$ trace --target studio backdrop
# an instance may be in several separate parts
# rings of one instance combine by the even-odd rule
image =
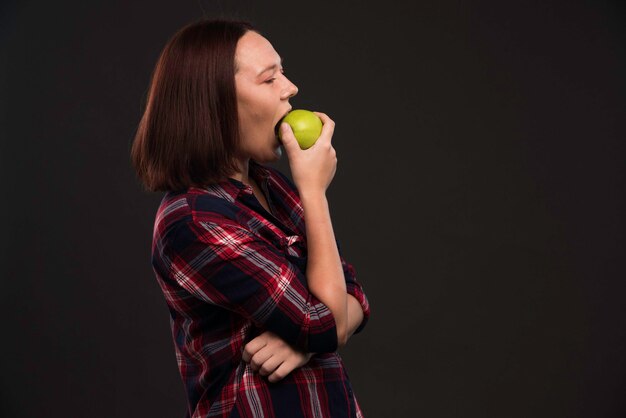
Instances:
[[[0,258],[2,323],[0,407],[1,417],[185,417],[185,394],[176,363],[167,307],[150,265],[150,250],[155,212],[163,194],[143,191],[130,164],[130,146],[145,105],[151,72],[165,43],[178,29],[205,16],[246,19],[255,25],[283,57],[285,73],[300,88],[292,107],[325,112],[336,122],[333,144],[338,158],[337,173],[327,193],[335,233],[371,303],[371,317],[365,330],[339,350],[365,417],[617,418],[626,416],[626,286],[625,169],[626,51],[624,6],[618,1],[407,1],[389,2],[198,1],[64,2],[4,1],[0,8],[0,158],[3,231]],[[272,165],[290,177],[287,155]]]

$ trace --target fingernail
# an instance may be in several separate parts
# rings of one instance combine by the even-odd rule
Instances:
[[[288,124],[284,122],[282,123],[281,124],[281,129],[283,132],[287,132],[288,130]]]

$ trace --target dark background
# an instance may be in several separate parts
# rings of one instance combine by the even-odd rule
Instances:
[[[328,194],[335,231],[370,300],[373,314],[366,329],[341,350],[365,417],[626,417],[625,151],[626,67],[625,8],[616,1],[402,1],[367,5],[363,2],[145,1],[69,2],[4,1],[0,7],[0,161],[4,231],[1,243],[2,319],[0,410],[1,417],[184,417],[185,399],[174,356],[166,305],[149,263],[152,225],[161,194],[142,192],[129,163],[129,148],[144,105],[151,71],[165,42],[181,27],[203,15],[248,19],[258,27],[285,59],[285,72],[301,91],[291,102],[295,107],[323,111],[337,122],[333,142],[340,162]],[[275,166],[289,174],[286,154]]]

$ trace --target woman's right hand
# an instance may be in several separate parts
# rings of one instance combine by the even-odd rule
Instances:
[[[263,376],[267,376],[270,382],[276,382],[284,378],[294,370],[308,363],[308,362],[315,353],[305,353],[293,347],[276,334],[270,331],[266,331],[253,339],[245,345],[242,355],[242,361],[249,363],[252,370],[259,373]]]
[[[333,178],[336,171],[337,161],[336,152],[331,143],[335,125],[334,121],[325,114],[318,112],[314,112],[322,121],[323,125],[321,135],[311,147],[305,150],[301,149],[296,139],[290,126],[286,123],[282,123],[280,129],[282,129],[282,142],[287,154],[293,180],[300,194],[313,193],[325,193]]]

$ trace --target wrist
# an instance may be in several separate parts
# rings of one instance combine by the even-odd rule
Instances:
[[[326,195],[324,190],[304,190],[300,192],[299,191],[300,198],[304,206],[307,202],[316,201],[322,200],[326,198]]]

